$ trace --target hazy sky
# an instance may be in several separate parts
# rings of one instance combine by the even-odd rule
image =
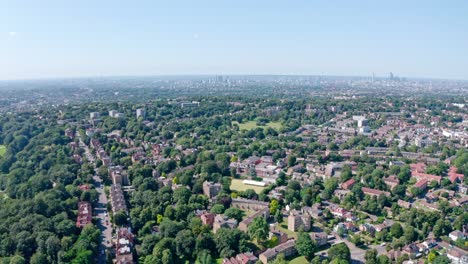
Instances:
[[[391,71],[400,76],[468,79],[468,0],[455,1],[406,0],[402,1],[316,0],[221,0],[159,1],[73,0],[41,1],[0,0],[0,79],[10,79],[118,75],[213,74],[316,74],[339,75],[386,75]]]

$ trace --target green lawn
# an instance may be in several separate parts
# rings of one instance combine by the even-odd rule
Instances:
[[[0,156],[3,157],[6,152],[6,146],[4,145],[0,145]]]
[[[297,238],[297,233],[296,233],[292,231],[288,230],[288,220],[286,216],[283,220],[283,221],[278,227],[279,230],[287,234],[288,236],[288,238]]]
[[[262,193],[261,192],[265,187],[249,185],[244,184],[242,179],[232,179],[230,187],[231,190],[238,191],[244,191],[248,189],[252,189],[258,194]]]
[[[300,264],[309,263],[305,258],[304,256],[299,256],[301,257],[297,257],[293,259],[288,263],[292,264]]]
[[[276,130],[279,130],[282,126],[280,122],[270,122],[263,126],[258,126],[256,122],[257,121],[249,121],[245,123],[240,123],[236,121],[233,121],[232,123],[233,125],[236,124],[239,126],[240,130],[251,130],[257,128],[257,127],[264,128],[270,127]]]

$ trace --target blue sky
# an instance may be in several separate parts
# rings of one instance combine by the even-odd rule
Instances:
[[[400,76],[468,79],[468,1],[463,0],[443,1],[417,0],[407,1],[295,0],[285,1],[265,0],[118,1],[114,0],[42,1],[0,0],[0,79],[46,78],[115,75],[217,74],[307,74],[346,75],[387,75],[390,71]]]

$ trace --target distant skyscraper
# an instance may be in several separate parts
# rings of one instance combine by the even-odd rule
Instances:
[[[391,71],[389,74],[389,79],[392,80],[394,79],[394,75]]]
[[[374,83],[375,79],[375,75],[373,71],[372,76],[371,82]]]
[[[144,120],[146,116],[146,112],[145,109],[137,109],[136,112],[136,116],[137,118],[142,117]]]

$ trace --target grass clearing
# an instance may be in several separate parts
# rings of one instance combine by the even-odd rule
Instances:
[[[297,239],[297,233],[296,233],[292,231],[288,230],[288,221],[287,217],[285,217],[282,223],[278,225],[278,229],[283,232],[287,234],[288,236],[288,238],[293,238]]]
[[[245,184],[243,183],[243,179],[232,179],[231,182],[230,189],[236,191],[244,191],[248,189],[252,189],[258,194],[262,193],[261,192],[265,187],[250,185]]]
[[[280,122],[270,122],[263,126],[258,126],[256,121],[249,121],[245,123],[240,123],[236,121],[233,121],[232,124],[234,125],[238,125],[240,130],[251,130],[257,128],[267,128],[269,127],[276,130],[279,130],[282,126]]]
[[[3,157],[5,155],[6,151],[7,150],[5,145],[0,145],[0,157]]]
[[[293,259],[288,263],[292,264],[300,264],[309,263],[304,256],[299,256],[301,257],[297,257]]]

